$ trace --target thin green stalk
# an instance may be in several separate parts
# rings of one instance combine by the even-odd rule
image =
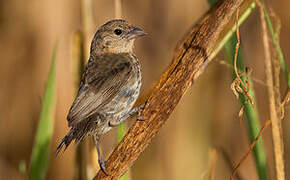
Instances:
[[[265,1],[261,0],[263,7],[263,8],[265,15],[265,19],[267,23],[268,29],[270,33],[272,40],[278,56],[280,60],[281,66],[282,69],[285,75],[285,76],[287,83],[288,88],[290,88],[290,76],[288,72],[286,63],[285,62],[284,56],[279,43],[277,35],[275,32],[269,16],[267,9],[266,10],[264,2]]]
[[[126,132],[126,128],[124,124],[125,123],[121,123],[117,128],[117,143],[118,145],[123,138]]]
[[[126,128],[124,123],[121,123],[117,128],[117,143],[119,144],[121,140],[122,140],[126,132]],[[129,177],[129,175],[130,171],[129,171],[123,175],[120,179],[121,180],[129,180],[130,175]]]
[[[251,142],[257,137],[257,136],[261,127],[260,125],[258,113],[256,104],[255,95],[252,82],[250,78],[248,80],[250,85],[249,94],[252,99],[254,103],[253,107],[245,95],[240,93],[239,95],[241,104],[244,106],[244,110],[247,121],[248,133]],[[260,180],[267,180],[267,163],[266,156],[263,143],[261,137],[257,143],[253,150],[253,153],[255,161],[258,174]],[[219,45],[219,48],[225,47],[225,51],[229,61],[234,65],[234,60],[235,48],[237,41],[236,37],[232,34],[236,31],[236,26],[234,25],[231,30]],[[255,7],[255,1],[250,6],[240,18],[238,22],[239,26],[248,16]],[[244,72],[245,68],[242,57],[240,53],[238,53],[237,63],[237,67],[240,72]],[[246,78],[245,75],[241,75],[241,79],[245,82]],[[216,0],[208,0],[209,4],[213,4]],[[234,80],[236,77],[235,73],[233,73]]]
[[[29,180],[41,180],[45,179],[46,174],[49,162],[50,146],[53,132],[54,116],[55,112],[56,90],[56,69],[55,64],[57,52],[57,48],[55,45],[53,52],[50,69],[44,94],[41,110],[39,118],[39,122],[36,134],[32,153],[31,160],[29,175]]]
[[[250,90],[249,88],[249,94],[252,99],[254,103],[254,105],[250,105],[252,104],[247,100],[247,98],[244,94],[240,93],[239,94],[241,104],[244,106],[244,113],[247,121],[248,133],[250,141],[252,142],[257,136],[261,127],[259,120],[259,117],[257,109],[257,104],[255,98],[255,93],[253,88],[253,84],[251,78],[248,78]],[[261,180],[266,180],[267,178],[267,164],[266,155],[263,143],[261,138],[260,138],[255,146],[253,150],[253,153],[259,178]],[[237,41],[235,36],[231,36],[233,37],[227,42],[225,46],[225,51],[229,62],[230,61],[233,65],[234,63],[234,58],[236,41]],[[237,67],[239,72],[243,72],[245,71],[245,67],[243,61],[242,55],[238,52]],[[246,78],[245,75],[241,75],[241,79],[245,82]],[[233,79],[237,78],[236,77],[235,73],[233,71]]]

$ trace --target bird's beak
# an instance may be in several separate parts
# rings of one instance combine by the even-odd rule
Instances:
[[[132,27],[128,34],[128,38],[129,40],[137,38],[137,37],[147,35],[147,33],[146,33],[140,28],[136,27]]]

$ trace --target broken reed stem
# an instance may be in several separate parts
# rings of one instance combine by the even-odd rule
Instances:
[[[117,179],[129,169],[135,161],[148,145],[152,139],[159,131],[162,126],[166,121],[186,91],[190,86],[199,76],[201,74],[208,63],[208,58],[216,47],[217,41],[221,33],[225,26],[229,21],[232,15],[244,0],[226,0],[218,4],[214,7],[205,15],[200,20],[190,31],[176,49],[173,60],[171,64],[163,75],[147,101],[141,116],[148,118],[144,121],[138,121],[134,123],[120,143],[112,153],[106,163],[106,169],[109,175],[107,176],[100,170],[94,180],[103,179]]]
[[[272,134],[274,149],[275,160],[276,170],[276,174],[277,180],[284,180],[285,178],[284,158],[283,157],[284,152],[283,151],[283,140],[281,135],[282,131],[282,129],[280,129],[280,119],[278,116],[276,107],[275,96],[273,77],[271,59],[269,41],[267,31],[267,26],[266,26],[264,10],[262,5],[258,0],[256,1],[260,9],[260,14],[262,26],[263,39],[264,51],[265,55],[266,77],[266,81],[268,85],[267,88],[268,88],[269,100],[270,118],[272,125]]]
[[[270,125],[271,121],[269,120],[267,120],[264,124],[262,128],[257,136],[251,144],[250,147],[248,151],[239,162],[235,167],[230,178],[230,180],[234,180],[233,179],[241,165],[243,164],[253,150],[259,139],[266,128],[267,127]]]

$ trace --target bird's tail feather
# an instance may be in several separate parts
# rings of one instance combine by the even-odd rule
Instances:
[[[71,129],[68,134],[64,137],[57,147],[56,151],[56,155],[58,155],[61,150],[63,146],[65,146],[64,151],[65,151],[70,144],[75,138],[74,133],[74,129]]]
[[[73,127],[71,128],[69,132],[62,140],[59,144],[56,150],[56,155],[60,152],[63,146],[65,146],[64,150],[64,152],[71,143],[74,140],[75,143],[77,144],[83,140],[86,135],[90,132],[92,128],[92,124],[91,121],[87,120],[89,121],[85,121],[79,124],[79,126]]]

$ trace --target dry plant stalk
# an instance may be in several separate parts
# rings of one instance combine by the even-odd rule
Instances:
[[[253,150],[253,149],[258,141],[262,134],[266,128],[267,127],[270,125],[271,121],[269,120],[267,120],[264,124],[259,133],[253,142],[252,142],[248,151],[239,162],[235,167],[230,178],[230,180],[234,180],[233,179],[237,172],[239,168],[245,161],[251,153]]]
[[[84,60],[83,62],[84,56],[84,55],[83,33],[79,31],[78,31],[73,34],[72,45],[72,69],[74,80],[74,89],[76,95],[77,93],[80,82],[81,76],[84,66]],[[88,149],[86,141],[83,141],[77,148],[76,153],[76,157],[75,161],[76,165],[75,174],[76,172],[76,179],[87,179],[87,174],[88,154]]]
[[[279,109],[280,107],[280,118],[283,119],[285,114],[285,109],[284,109],[286,104],[290,101],[290,91],[288,91],[284,99],[281,103]]]
[[[210,148],[209,159],[209,167],[208,180],[214,180],[215,173],[214,173],[215,171],[217,159],[217,150],[216,148],[212,148],[211,150]]]
[[[285,178],[284,158],[283,155],[284,153],[283,148],[282,129],[281,127],[280,129],[280,123],[281,119],[278,116],[276,107],[275,96],[274,83],[272,73],[271,55],[270,54],[271,51],[269,45],[269,41],[267,32],[267,28],[266,24],[265,19],[264,9],[260,1],[256,0],[257,4],[260,8],[260,14],[262,26],[263,36],[263,42],[265,55],[266,75],[266,80],[268,87],[269,100],[270,114],[270,118],[272,125],[272,135],[274,148],[275,160],[276,170],[276,174],[277,180],[284,180]]]
[[[225,161],[226,165],[230,168],[231,172],[233,172],[235,167],[233,164],[231,159],[227,152],[226,152],[224,148],[220,147],[216,149],[218,150],[218,151],[222,156]],[[237,170],[235,176],[237,180],[241,180],[243,179]]]
[[[122,11],[121,0],[114,0],[114,5],[115,13],[115,17],[116,19],[120,19],[122,16]]]
[[[84,47],[84,59],[85,65],[89,57],[89,47],[87,46],[86,45],[91,43],[88,37],[91,32],[92,28],[94,23],[93,22],[92,2],[92,0],[81,0],[81,21],[82,25],[83,41],[85,45]]]
[[[281,117],[281,112],[280,108],[281,104],[280,99],[281,99],[280,86],[280,75],[281,67],[279,58],[277,52],[276,53],[275,49],[271,48],[271,52],[273,57],[272,59],[274,72],[274,87],[275,95],[278,100],[276,102],[276,108],[280,117]],[[275,35],[277,39],[278,43],[279,42],[279,38],[280,34],[281,24],[280,20],[276,15],[273,10],[270,10],[270,15],[274,21],[276,25],[275,26]]]
[[[81,76],[89,55],[89,48],[86,44],[90,44],[88,37],[92,28],[93,23],[92,8],[92,0],[81,0],[81,24],[82,22],[81,30],[75,34],[74,40],[75,46],[73,50],[74,58],[74,74],[77,82],[75,87],[76,94],[78,89]],[[79,144],[76,151],[76,179],[87,179],[87,174],[88,176],[87,170],[89,166],[98,167],[94,164],[98,164],[94,160],[95,158],[90,157],[94,157],[93,153],[89,153],[92,146],[90,141],[85,140]]]
[[[106,169],[109,175],[108,177],[101,171],[99,171],[94,179],[119,179],[122,174],[124,174],[148,145],[153,137],[157,134],[160,129],[165,122],[189,87],[198,77],[201,74],[208,63],[207,57],[211,54],[216,46],[216,41],[224,27],[229,21],[231,17],[244,0],[226,0],[217,4],[204,16],[200,20],[191,30],[177,48],[172,63],[163,75],[148,100],[142,113],[142,117],[147,117],[148,119],[144,121],[138,121],[134,123],[118,146],[113,151],[106,163]]]
[[[232,82],[236,84],[235,85],[234,87],[237,88],[238,91],[246,96],[249,101],[250,101],[251,105],[254,105],[254,103],[252,99],[249,94],[249,89],[250,89],[249,85],[248,80],[246,80],[246,84],[244,83],[239,74],[237,66],[238,54],[240,43],[239,26],[238,27],[239,13],[239,8],[236,13],[236,31],[237,41],[235,50],[234,61],[234,71],[236,75],[236,79]],[[243,88],[240,87],[240,83],[241,84]],[[234,92],[236,96],[237,96],[235,92],[233,91]],[[233,87],[233,85],[231,86]],[[233,90],[233,88],[231,89]]]

